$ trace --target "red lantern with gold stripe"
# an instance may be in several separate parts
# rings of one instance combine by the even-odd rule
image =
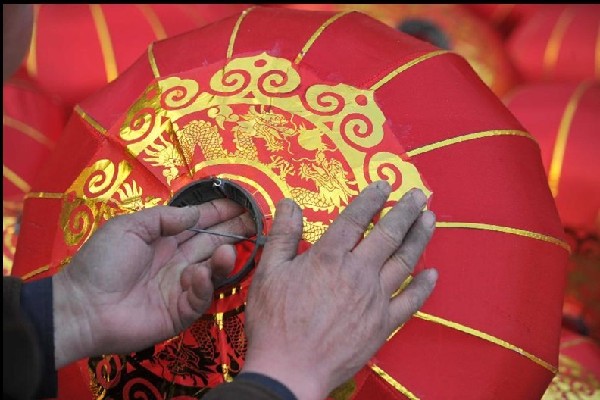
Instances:
[[[577,231],[582,231],[600,234],[600,159],[599,155],[600,137],[597,130],[600,125],[600,81],[585,81],[578,83],[567,83],[553,82],[522,85],[504,98],[505,104],[524,126],[539,142],[542,154],[542,159],[548,178],[548,183],[555,199],[563,225]]]
[[[589,337],[578,334],[568,329],[563,329],[560,340],[559,369],[558,373],[552,381],[541,400],[559,400],[568,399],[591,400],[600,398],[600,347],[599,342],[595,341]]]
[[[79,104],[68,123],[56,152],[25,202],[21,239],[15,258],[27,265],[44,267],[28,278],[52,275],[74,254],[91,234],[111,216],[158,204],[169,204],[192,186],[216,178],[237,185],[254,199],[264,219],[264,232],[268,233],[275,202],[284,197],[293,197],[304,211],[303,249],[315,242],[345,206],[369,182],[386,178],[394,190],[384,212],[410,188],[419,187],[428,195],[428,207],[437,214],[437,230],[416,271],[433,264],[441,271],[435,293],[415,316],[395,332],[362,371],[331,395],[366,400],[381,392],[388,398],[505,398],[507,385],[516,398],[540,398],[556,372],[562,299],[568,246],[547,184],[537,143],[462,57],[398,31],[360,12],[314,12],[271,7],[257,7],[205,27],[153,44],[127,71],[105,88]],[[124,355],[107,355],[88,359],[91,385],[96,397],[201,396],[208,389],[235,376],[243,365],[247,343],[244,334],[244,303],[253,270],[229,286],[219,289],[207,314],[178,336],[140,352]],[[237,254],[248,255],[252,248],[246,243]],[[39,246],[42,237],[48,245]]]
[[[498,32],[489,24],[475,15],[463,5],[459,4],[299,4],[283,4],[278,6],[304,10],[345,11],[357,11],[365,13],[395,28],[447,50],[451,50],[464,57],[475,70],[482,80],[498,95],[503,95],[516,84],[515,71],[506,53],[502,38]]]
[[[570,4],[568,5],[555,5],[543,7],[534,15],[514,30],[506,42],[506,48],[510,59],[523,81],[569,81],[574,82],[600,78],[600,50],[599,45],[600,17],[600,4]]]
[[[34,179],[53,149],[56,142],[66,123],[68,115],[64,110],[64,106],[55,98],[44,92],[31,81],[20,79],[12,79],[3,85],[3,275],[9,275],[12,268],[18,233],[18,221],[20,217],[23,199],[28,192]]]
[[[548,183],[554,197],[561,220],[569,236],[573,250],[570,259],[564,309],[565,318],[571,323],[580,322],[583,331],[600,340],[600,159],[598,155],[600,144],[598,129],[600,125],[600,81],[587,81],[579,83],[541,82],[522,85],[504,99],[507,106],[523,125],[538,141],[541,147],[542,159],[548,178]]]
[[[67,106],[71,107],[115,78],[130,66],[151,42],[182,33],[240,12],[248,6],[244,4],[41,4],[35,6],[33,36],[28,56],[25,61],[24,66],[28,75],[38,81],[41,87],[51,93],[57,94]]]

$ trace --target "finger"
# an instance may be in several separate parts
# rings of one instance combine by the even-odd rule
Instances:
[[[390,185],[385,181],[377,181],[369,185],[354,199],[348,205],[333,222],[322,236],[312,247],[317,251],[321,250],[330,252],[344,253],[353,249],[358,241],[362,239],[366,230],[376,214],[379,212],[385,203],[390,193]]]
[[[404,323],[415,313],[422,307],[424,303],[431,294],[435,286],[438,276],[437,270],[432,268],[424,270],[415,277],[411,282],[400,294],[390,301],[390,307],[389,309],[391,318],[390,320],[391,324],[389,328],[390,333],[399,326]]]
[[[218,247],[207,262],[208,267],[211,269],[212,281],[214,285],[218,285],[225,280],[234,269],[236,260],[236,251],[234,245],[223,245]]]
[[[278,202],[275,214],[271,228],[261,256],[259,267],[282,264],[280,263],[291,260],[297,255],[298,245],[301,239],[303,230],[302,211],[298,205],[292,199],[283,199]]]
[[[199,215],[199,210],[194,207],[187,207],[181,208],[159,205],[130,214],[118,216],[108,221],[109,226],[113,229],[117,229],[134,233],[147,243],[150,243],[162,236],[169,236],[178,234],[187,229],[194,226],[198,219]]]
[[[184,269],[181,276],[182,293],[178,300],[178,311],[182,326],[176,328],[176,330],[182,330],[189,326],[206,311],[212,302],[213,292],[213,285],[211,279],[211,270],[206,264],[193,264]]]
[[[195,263],[207,259],[220,246],[224,244],[231,244],[239,242],[240,239],[206,233],[199,233],[191,232],[195,235],[180,245],[180,249],[183,254],[190,263]],[[256,227],[254,222],[247,212],[224,222],[211,226],[209,230],[219,233],[224,233],[237,235],[247,237],[251,237],[256,234]]]
[[[426,202],[426,197],[420,189],[412,189],[405,194],[378,222],[364,240],[353,250],[353,254],[365,260],[368,260],[370,265],[382,266],[388,258],[398,250],[414,222],[419,216],[423,207]]]
[[[401,246],[384,264],[381,271],[381,280],[384,291],[389,297],[393,294],[413,271],[426,246],[430,240],[434,230],[435,224],[435,215],[430,211],[424,211],[410,229]]]
[[[224,198],[216,199],[215,200],[197,205],[189,206],[192,208],[196,208],[199,213],[197,221],[191,228],[205,229],[214,225],[231,219],[245,212],[246,211],[244,207],[232,200]],[[190,231],[188,232],[183,232],[177,236],[178,243],[181,243],[196,235],[196,233]]]

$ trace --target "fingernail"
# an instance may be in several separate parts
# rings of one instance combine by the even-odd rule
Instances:
[[[390,185],[387,181],[383,180],[378,180],[380,181],[375,182],[375,187],[384,193],[389,194],[391,190],[391,186]]]
[[[427,210],[422,212],[422,216],[421,217],[423,222],[426,227],[430,228],[434,227],[436,218],[434,213],[431,211]]]
[[[427,198],[423,192],[419,189],[414,189],[413,188],[412,193],[413,198],[418,205],[422,206],[426,203],[427,199]]]
[[[289,198],[285,198],[279,201],[276,212],[291,213],[293,212],[296,206],[295,201]]]
[[[434,287],[437,282],[437,280],[439,276],[438,270],[434,268],[430,268],[425,271],[427,274],[429,279],[433,282],[434,285]]]

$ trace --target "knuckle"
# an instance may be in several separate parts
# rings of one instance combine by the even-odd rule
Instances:
[[[414,270],[414,266],[412,262],[406,259],[406,255],[401,252],[395,252],[391,257],[392,265],[395,265],[397,269],[399,269],[400,274],[407,275],[412,274],[413,270]]]

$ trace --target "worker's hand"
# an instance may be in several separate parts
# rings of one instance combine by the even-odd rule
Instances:
[[[381,180],[367,187],[350,203],[318,241],[306,252],[296,255],[302,232],[302,211],[292,200],[283,200],[278,204],[272,228],[250,287],[246,313],[246,328],[249,344],[243,371],[263,373],[280,381],[290,388],[299,399],[324,399],[331,390],[349,379],[363,367],[396,328],[408,320],[422,305],[434,288],[437,277],[436,269],[427,269],[418,274],[400,294],[392,299],[392,295],[411,274],[434,230],[435,216],[431,211],[422,211],[426,202],[426,196],[418,189],[411,190],[376,224],[371,232],[363,239],[368,226],[383,207],[390,193],[390,186]]]
[[[227,199],[220,199],[200,205],[182,208],[158,206],[113,218],[96,231],[73,258],[69,264],[53,277],[56,367],[84,357],[112,353],[127,353],[139,350],[174,336],[190,325],[207,310],[212,301],[214,284],[227,277],[235,263],[234,239],[208,234],[199,234],[186,230],[190,228],[208,228],[212,230],[247,236],[255,235],[253,221],[241,206]]]

